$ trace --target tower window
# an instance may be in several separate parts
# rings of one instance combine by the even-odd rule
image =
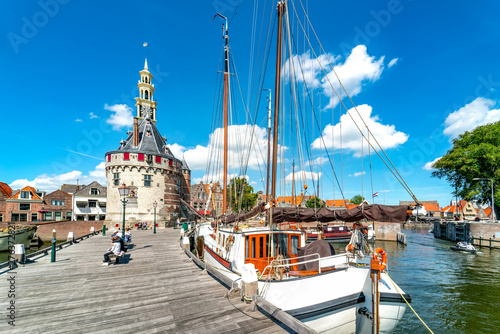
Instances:
[[[149,187],[151,186],[151,183],[152,175],[144,175],[144,186]]]
[[[113,181],[115,186],[118,186],[120,181],[120,173],[113,173]]]
[[[90,194],[93,195],[98,195],[99,193],[98,189],[96,188],[91,188],[90,190]]]

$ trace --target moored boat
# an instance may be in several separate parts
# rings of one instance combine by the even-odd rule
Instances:
[[[223,79],[220,83],[223,93],[217,105],[222,117],[221,123],[225,126],[213,131],[224,138],[213,139],[213,158],[208,165],[206,184],[223,181],[222,214],[213,222],[199,222],[195,227],[194,231],[197,254],[209,266],[231,281],[230,287],[242,289],[244,297],[248,300],[257,295],[269,303],[295,317],[315,331],[325,333],[389,333],[394,329],[405,313],[410,297],[395,284],[385,270],[387,263],[387,256],[382,248],[378,248],[373,251],[368,244],[369,230],[363,228],[363,222],[402,222],[408,220],[408,206],[393,206],[363,203],[355,208],[343,210],[331,210],[319,204],[319,186],[313,187],[315,194],[310,200],[317,203],[305,208],[297,205],[295,198],[295,165],[293,157],[287,161],[292,162],[292,177],[279,177],[279,164],[286,164],[286,159],[277,155],[284,150],[285,139],[278,145],[280,138],[280,115],[285,109],[280,104],[280,97],[286,91],[292,92],[290,100],[294,108],[300,106],[296,99],[297,91],[291,83],[287,90],[280,86],[282,81],[300,67],[290,63],[296,58],[289,48],[287,68],[280,59],[285,52],[281,42],[286,39],[288,47],[292,46],[290,28],[286,34],[283,29],[290,26],[286,1],[278,1],[277,42],[273,131],[271,137],[271,100],[269,95],[267,140],[268,148],[266,187],[264,202],[253,207],[247,205],[250,196],[244,197],[244,192],[251,188],[246,182],[245,167],[239,173],[245,177],[229,180],[229,146],[234,150],[233,168],[249,161],[255,125],[240,128],[250,129],[251,134],[237,133],[246,140],[243,148],[230,144],[228,124],[232,103],[230,81],[231,75],[238,73],[231,66],[227,18],[217,13],[225,22],[223,29],[224,48],[223,71]],[[316,240],[307,245],[308,232],[291,224],[288,229],[278,228],[278,224],[324,223],[329,225],[334,223],[353,224],[352,230],[341,236],[348,244],[344,253],[336,254],[325,240]],[[285,182],[291,178],[291,206],[279,206],[276,185],[278,180]],[[300,123],[296,122],[296,126],[292,132],[301,148],[296,151],[306,152],[311,146],[311,142],[304,144],[307,137],[300,132]],[[247,226],[245,222],[258,216],[263,226]],[[301,175],[306,179],[305,167],[312,165],[303,161]],[[375,149],[370,140],[370,133],[367,128],[368,138],[362,132],[362,137]],[[223,169],[214,167],[215,162],[223,162]],[[340,235],[343,231],[331,229],[332,234]],[[302,197],[309,187],[304,183]],[[286,75],[282,75],[281,69],[288,68]],[[223,152],[215,152],[217,147],[223,147]],[[293,109],[291,115],[300,118]],[[406,186],[416,203],[416,198]],[[226,212],[229,207],[233,212]]]
[[[11,248],[16,244],[24,244],[25,247],[27,247],[35,232],[36,232],[37,226],[35,225],[28,225],[24,226],[17,226],[13,229],[8,228],[0,232],[0,251],[5,251],[9,250],[9,246]]]

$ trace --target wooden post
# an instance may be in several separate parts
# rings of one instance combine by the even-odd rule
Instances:
[[[373,317],[372,334],[379,334],[380,320],[379,307],[380,295],[378,285],[379,287],[380,271],[380,261],[375,254],[370,263],[372,284],[372,311]]]

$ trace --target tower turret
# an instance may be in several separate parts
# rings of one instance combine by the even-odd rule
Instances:
[[[140,79],[138,83],[139,97],[135,97],[137,109],[137,117],[144,118],[148,115],[154,123],[156,121],[156,110],[157,102],[154,101],[153,96],[155,88],[152,82],[153,75],[149,72],[148,67],[147,59],[146,57],[144,68],[140,73]]]

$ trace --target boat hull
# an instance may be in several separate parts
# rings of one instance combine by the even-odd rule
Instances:
[[[368,310],[372,310],[371,283],[370,272],[369,268],[347,267],[315,275],[274,281],[258,280],[260,295],[267,301],[298,319],[317,332],[326,333],[371,333],[372,323],[367,316],[361,314],[357,311],[365,306]],[[399,295],[395,285],[389,279],[386,274],[382,274],[379,286],[381,295],[379,307],[381,316],[380,321],[380,333],[388,333],[392,331],[401,319],[406,309],[406,304]],[[219,273],[240,284],[240,273],[234,272],[230,262],[226,261],[218,254],[205,245],[204,259],[207,264],[219,270]]]
[[[36,226],[30,226],[23,228],[14,230],[14,234],[9,234],[9,232],[0,232],[0,251],[9,251],[9,246],[13,247],[14,244],[23,244],[26,248],[29,242],[32,238],[37,228]]]

